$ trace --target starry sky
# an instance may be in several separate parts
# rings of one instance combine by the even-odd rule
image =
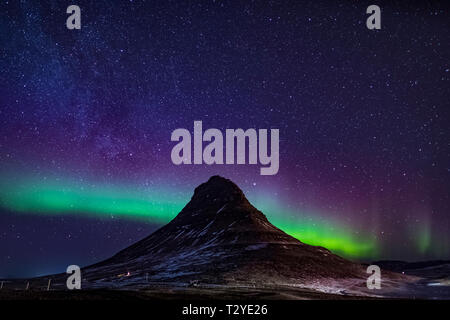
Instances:
[[[1,1],[0,12],[0,277],[25,277],[64,271],[69,264],[87,265],[106,258],[146,236],[173,218],[189,200],[195,187],[217,173],[232,180],[242,188],[249,200],[277,226],[306,243],[324,246],[345,257],[363,261],[382,259],[426,260],[450,258],[450,134],[449,130],[450,26],[448,2],[376,2],[382,10],[382,30],[366,29],[366,7],[375,3],[363,1],[129,1],[76,1]],[[259,165],[174,165],[171,161],[171,132],[180,127],[192,131],[195,120],[202,120],[204,128],[280,129],[280,169],[276,176],[260,176]],[[80,5],[82,30],[66,29],[66,8],[72,4]]]

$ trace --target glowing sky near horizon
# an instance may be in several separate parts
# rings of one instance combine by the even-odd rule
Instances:
[[[189,195],[175,196],[174,190],[159,188],[139,192],[130,190],[130,186],[117,186],[97,185],[90,183],[77,183],[73,181],[47,181],[42,182],[37,179],[26,179],[19,182],[11,182],[1,185],[0,192],[0,205],[5,209],[15,212],[42,215],[84,215],[94,218],[108,218],[113,216],[145,222],[151,222],[157,224],[164,224],[168,222],[182,209],[189,199]],[[318,220],[312,215],[307,216],[296,213],[283,212],[286,210],[263,201],[258,208],[266,213],[272,222],[287,233],[308,244],[323,246],[333,251],[349,257],[375,257],[377,253],[376,242],[368,236],[356,237],[351,231],[352,227]],[[295,215],[295,219],[289,218]]]
[[[4,208],[13,212],[43,215],[62,215],[66,214],[79,215],[86,215],[93,218],[107,218],[114,216],[140,221],[164,224],[168,222],[182,209],[189,199],[187,193],[183,197],[175,196],[174,190],[164,190],[160,188],[138,192],[130,190],[130,186],[117,186],[97,185],[85,182],[81,183],[73,181],[40,181],[36,179],[21,179],[23,180],[0,185],[0,205]],[[262,202],[258,208],[264,212],[274,224],[289,234],[308,244],[323,246],[337,253],[354,258],[372,258],[377,256],[378,249],[373,237],[367,235],[357,236],[351,231],[353,227],[327,221],[320,221],[313,215],[302,215],[297,212],[286,212],[284,208],[276,206],[269,202]]]

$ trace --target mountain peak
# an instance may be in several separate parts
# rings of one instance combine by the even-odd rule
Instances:
[[[195,220],[202,219],[214,218],[218,212],[223,212],[222,216],[229,216],[229,213],[244,212],[254,211],[255,209],[246,198],[243,192],[235,183],[230,180],[214,174],[207,182],[201,184],[196,188],[192,197],[189,202],[174,220],[178,223],[182,221],[184,222],[189,221],[195,216]]]
[[[212,200],[217,199],[214,201],[227,201],[227,202],[235,200],[239,201],[246,200],[245,196],[242,191],[235,183],[230,180],[217,175],[213,175],[215,176],[210,177],[208,181],[204,183],[195,188],[194,194],[191,201],[201,200],[202,201]]]

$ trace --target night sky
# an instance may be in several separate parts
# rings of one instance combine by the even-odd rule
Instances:
[[[450,22],[448,2],[391,4],[378,1],[254,1],[74,1],[1,1],[0,12],[0,277],[32,276],[64,271],[69,264],[87,265],[106,258],[147,235],[172,219],[191,198],[195,187],[217,173],[239,184],[251,202],[277,226],[306,243],[325,246],[338,254],[356,260],[396,259],[417,260],[450,258],[450,111]],[[174,165],[171,160],[171,132],[180,127],[192,131],[195,120],[201,120],[206,128],[280,129],[280,171],[274,176],[259,175],[260,165]],[[382,30],[366,29],[366,7],[371,4],[381,5]],[[80,5],[82,30],[66,29],[66,8],[72,4]]]

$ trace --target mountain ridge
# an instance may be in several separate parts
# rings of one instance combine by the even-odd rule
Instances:
[[[365,278],[365,272],[361,265],[344,259],[321,247],[307,245],[292,237],[270,223],[265,215],[249,202],[240,188],[230,180],[217,176],[212,176],[209,180],[195,188],[192,198],[174,219],[147,237],[122,250],[109,259],[83,269],[84,278],[90,283],[97,284],[114,282],[125,285],[142,283],[144,278],[148,281],[187,283],[194,281],[213,284],[248,283],[299,284],[318,279]],[[120,275],[126,274],[129,281],[124,281]]]

